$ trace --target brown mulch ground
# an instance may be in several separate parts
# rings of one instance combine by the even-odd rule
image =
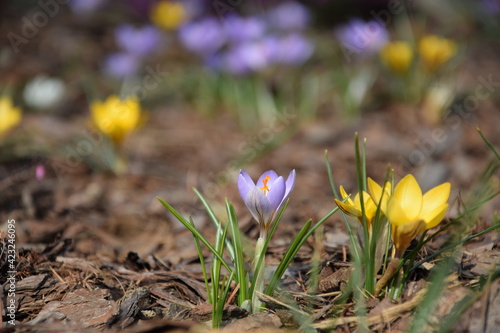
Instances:
[[[232,116],[225,114],[208,119],[193,111],[174,106],[153,108],[147,125],[128,139],[124,148],[129,155],[130,173],[119,177],[91,170],[81,156],[70,154],[86,139],[97,151],[100,145],[82,133],[87,121],[81,112],[68,117],[68,110],[53,115],[27,114],[18,133],[36,133],[28,141],[34,147],[49,146],[48,158],[26,145],[18,145],[15,156],[0,163],[0,230],[5,232],[8,219],[16,220],[16,243],[18,254],[16,273],[16,327],[28,332],[118,332],[204,332],[210,317],[198,255],[190,233],[166,211],[155,198],[160,196],[185,215],[191,215],[197,227],[212,241],[213,228],[191,188],[202,190],[219,214],[224,214],[223,200],[226,196],[235,205],[243,232],[251,241],[258,236],[257,227],[238,195],[235,182],[238,170],[230,168],[233,162],[243,160],[245,168],[254,178],[270,168],[283,175],[296,168],[297,182],[289,206],[268,252],[268,264],[275,267],[296,233],[309,218],[316,222],[334,207],[324,160],[324,150],[328,150],[336,182],[351,190],[355,188],[353,137],[356,131],[368,139],[368,175],[381,181],[389,163],[394,167],[397,179],[409,172],[415,174],[425,190],[445,181],[452,182],[449,217],[457,216],[463,202],[474,195],[478,178],[492,155],[475,130],[478,124],[495,146],[499,148],[500,100],[493,97],[485,101],[455,129],[448,124],[426,124],[419,108],[393,104],[368,110],[359,121],[345,121],[337,110],[323,110],[315,121],[290,125],[276,135],[282,144],[259,159],[252,159],[266,149],[257,134],[242,133]],[[286,294],[263,299],[270,310],[250,317],[230,301],[225,312],[225,331],[281,332],[298,329],[297,316],[309,316],[317,329],[333,328],[342,332],[355,330],[358,319],[351,304],[342,307],[339,321],[329,322],[337,308],[333,305],[349,276],[348,239],[341,216],[335,215],[324,224],[323,241],[308,240],[282,281]],[[450,279],[430,322],[437,327],[441,318],[452,311],[452,306],[469,295],[470,288],[499,264],[499,235],[496,231],[467,243],[457,261],[456,275]],[[374,330],[401,331],[408,325],[422,297],[430,267],[424,267],[408,285],[399,304],[370,298],[367,303],[370,312],[369,325]],[[455,331],[494,332],[499,325],[497,315],[500,311],[500,286],[496,280],[472,301],[472,305],[456,324]],[[486,76],[499,65],[496,55],[478,51],[461,72],[464,91],[474,91],[479,73]],[[27,65],[9,70],[8,77],[21,80],[50,66],[43,54],[39,57],[33,41],[19,59]],[[477,232],[491,225],[500,204],[498,198],[482,207],[472,232]],[[322,266],[318,294],[308,295],[308,279],[315,248],[319,250]],[[6,302],[8,268],[4,252],[0,258],[2,323],[7,323]],[[416,148],[426,157],[411,167],[405,161]],[[446,139],[434,144],[428,140],[436,129],[445,129]],[[34,167],[43,163],[48,174],[41,182],[34,178]],[[425,249],[430,253],[437,250],[447,240],[438,238]],[[75,95],[73,102],[86,103],[82,96]],[[498,188],[498,171],[490,183]],[[85,107],[72,104],[66,108],[81,110]],[[0,332],[13,332],[15,327],[4,327]],[[95,133],[86,131],[95,140],[99,140]],[[46,57],[54,51],[48,47]],[[96,49],[89,49],[89,58]]]
[[[48,176],[40,182],[33,178],[33,161],[13,161],[2,165],[2,221],[15,218],[19,256],[16,277],[17,320],[36,332],[74,330],[91,331],[97,328],[108,331],[127,330],[131,332],[170,331],[199,331],[210,314],[196,250],[190,233],[171,217],[154,197],[162,197],[183,213],[192,215],[197,226],[211,240],[212,227],[190,187],[204,188],[203,184],[220,180],[218,174],[238,153],[236,142],[245,142],[247,134],[240,132],[229,116],[210,121],[196,114],[174,110],[161,110],[153,114],[148,127],[130,138],[128,145],[132,174],[118,177],[90,171],[83,162],[75,163],[62,174],[56,172],[66,158],[40,160],[46,167]],[[352,141],[355,129],[368,138],[368,174],[381,179],[387,162],[397,161],[397,154],[412,144],[411,123],[402,122],[393,109],[368,113],[360,123],[345,127],[331,120],[306,124],[281,146],[247,168],[253,176],[272,167],[283,173],[294,167],[297,171],[297,183],[290,206],[269,249],[269,265],[275,265],[298,229],[309,217],[316,221],[334,206],[324,164],[323,149],[328,149],[336,181],[352,189],[355,174]],[[247,317],[243,310],[228,304],[226,319],[232,322],[227,330],[296,327],[292,311],[310,311],[319,326],[332,315],[333,304],[348,276],[349,265],[344,254],[348,240],[340,216],[333,216],[325,225],[321,253],[322,269],[318,295],[307,295],[307,282],[314,245],[313,238],[304,246],[283,282],[296,305],[310,308],[302,310],[291,310],[272,299],[266,300],[272,312],[260,314],[263,318]],[[412,171],[417,175],[427,174],[435,184],[449,179],[453,185],[452,200],[469,191],[487,159],[488,150],[476,136],[472,123],[466,123],[461,130],[460,139],[449,144],[449,148]],[[449,312],[452,304],[466,295],[469,285],[490,271],[491,265],[498,261],[498,233],[491,233],[465,246],[457,277],[444,298],[452,301],[441,304],[436,318]],[[373,329],[400,329],[406,325],[425,285],[423,277],[409,284],[404,298],[399,305],[372,300],[367,304],[374,310]],[[474,303],[474,313],[482,313],[480,318],[469,311],[456,326],[466,328],[495,326],[493,314],[498,310],[498,284],[493,284],[490,290]],[[243,231],[251,240],[257,236],[257,229],[237,193],[235,181],[220,182],[217,193],[210,198],[216,210],[223,197],[227,197],[235,204]],[[492,223],[492,211],[498,208],[498,199],[483,209],[475,232]],[[355,324],[355,315],[347,306],[337,329],[343,330]],[[493,122],[482,121],[483,113],[478,111],[476,123],[483,123],[485,133],[494,133],[486,127]],[[392,307],[394,312],[390,317],[375,317],[377,313]],[[25,126],[44,126],[29,117]],[[449,216],[456,215],[458,203],[455,202]],[[399,139],[397,148],[387,143]]]

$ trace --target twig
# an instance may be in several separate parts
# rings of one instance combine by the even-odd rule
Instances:
[[[386,322],[390,322],[397,318],[401,313],[407,312],[411,310],[419,304],[427,291],[427,288],[424,288],[415,295],[412,300],[392,307],[383,311],[379,314],[367,317],[367,321],[369,325],[372,325]],[[350,317],[346,317],[330,319],[311,325],[315,328],[320,329],[325,329],[332,328],[338,326],[352,323],[356,323],[362,320],[362,318],[358,316],[354,316]]]

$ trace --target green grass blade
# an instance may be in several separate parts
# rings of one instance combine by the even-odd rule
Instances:
[[[332,170],[331,165],[328,159],[328,152],[326,149],[324,153],[326,167],[330,185],[335,198],[339,199],[340,196],[339,195],[334,182]]]
[[[424,245],[433,239],[438,235],[449,228],[452,225],[457,221],[467,215],[480,208],[481,206],[495,197],[500,194],[500,190],[486,197],[482,200],[477,203],[478,204],[473,205],[468,208],[458,216],[454,218],[448,223],[439,228],[436,232],[431,235],[424,241],[422,245]]]
[[[413,266],[411,270],[413,271],[414,270],[421,265],[426,262],[455,247],[468,241],[472,239],[480,236],[496,229],[500,227],[500,224],[496,224],[476,234],[472,235],[452,244],[451,244],[440,250],[420,261]]]
[[[238,305],[241,306],[244,301],[248,298],[247,292],[248,288],[247,273],[245,267],[245,263],[243,254],[243,250],[240,231],[236,214],[234,208],[226,198],[226,209],[229,220],[230,231],[232,240],[233,248],[235,252],[234,257],[234,262],[236,282],[240,285],[238,296]]]
[[[464,297],[457,303],[456,302],[449,314],[441,321],[438,329],[437,330],[438,333],[443,333],[452,332],[453,328],[457,323],[461,315],[468,309],[473,306],[473,305],[481,295],[481,293],[470,293]]]
[[[189,230],[212,252],[217,259],[221,260],[222,265],[230,272],[233,270],[230,267],[222,257],[202,235],[197,231],[195,227],[190,224],[186,219],[171,206],[161,198],[157,197],[157,198],[163,206],[167,208],[170,212],[173,215]]]
[[[348,232],[348,233],[352,247],[352,254],[355,260],[361,260],[361,255],[360,255],[356,241],[356,237],[347,219],[346,214],[342,213],[343,220]],[[325,162],[327,170],[329,180],[332,191],[334,195],[334,198],[338,200],[342,200],[339,195],[334,181],[331,167],[330,163],[328,159],[327,150],[325,150]]]
[[[197,196],[204,207],[210,219],[216,228],[218,228],[222,225],[209,204],[202,194],[195,188],[193,188],[193,190]],[[234,260],[235,253],[231,243],[230,243],[228,239],[226,242],[226,246],[228,250],[230,256],[233,262],[234,262],[235,258]]]
[[[310,236],[330,217],[340,209],[336,206],[311,228],[310,227],[312,221],[310,220],[306,222],[306,223],[290,246],[284,256],[273,276],[265,292],[266,295],[271,295],[272,291],[276,288],[277,284],[281,278],[287,268],[299,250]]]
[[[226,300],[224,293],[221,289],[225,283],[223,278],[221,286],[221,275],[222,261],[214,257],[212,268],[212,285],[213,297],[215,301],[212,305],[212,328],[219,328],[222,322],[223,307]],[[216,230],[215,249],[221,258],[224,251],[224,247],[228,228],[228,224],[224,228],[220,227]]]
[[[197,235],[193,234],[194,240],[195,238],[195,243],[199,257],[202,269],[202,270],[205,286],[207,293],[207,302],[211,304],[213,303],[213,301],[210,286],[209,288],[208,278],[205,261],[199,240],[196,236]],[[194,223],[190,217],[189,221],[191,224],[194,229]]]
[[[500,160],[500,155],[496,150],[492,144],[490,142],[484,135],[480,129],[481,128],[477,127],[477,130],[479,134],[485,143],[486,143],[490,150],[491,150],[498,160]]]
[[[417,308],[408,333],[419,333],[428,331],[428,324],[437,305],[441,295],[445,288],[446,280],[453,263],[453,256],[450,256],[439,264],[434,271],[428,290],[419,306]]]
[[[276,223],[273,223],[268,233],[268,236],[265,241],[259,261],[255,266],[256,268],[253,273],[253,277],[258,276],[259,272],[263,265],[265,256],[261,255],[266,253],[266,252],[271,239],[278,225],[278,223],[281,219],[283,214],[287,207],[290,199],[287,199],[280,210],[276,219]],[[256,280],[257,279],[253,278],[249,290],[248,294],[249,296],[253,295],[255,288],[255,284]]]
[[[360,152],[359,143],[359,137],[357,131],[355,134],[355,154],[358,189],[358,193],[360,200],[360,205],[362,216],[362,221],[364,240],[364,257],[363,255],[365,270],[366,268],[365,286],[367,291],[372,294],[374,293],[375,285],[375,275],[374,268],[375,264],[374,253],[372,249],[370,236],[367,224],[366,215],[366,211],[364,203],[364,191],[366,191],[366,157],[364,147]]]
[[[311,226],[312,220],[308,220],[289,247],[284,256],[273,275],[265,292],[265,294],[270,295],[272,294],[282,276],[293,259],[296,254],[307,238],[306,235]]]

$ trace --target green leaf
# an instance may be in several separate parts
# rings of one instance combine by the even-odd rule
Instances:
[[[204,207],[210,219],[213,223],[216,228],[217,228],[221,227],[221,223],[215,214],[213,210],[201,193],[195,188],[193,188],[194,191],[197,196]],[[235,261],[234,256],[234,251],[232,245],[229,241],[230,240],[226,240],[226,246],[233,262]]]
[[[258,275],[264,263],[265,254],[270,241],[277,227],[279,222],[281,219],[284,212],[288,205],[290,199],[288,198],[281,208],[275,221],[273,222],[269,231],[261,252],[259,262],[255,264],[255,269],[253,273],[254,277]],[[254,292],[256,279],[253,278],[248,294],[250,297]]]
[[[271,295],[282,276],[297,253],[310,236],[330,217],[340,209],[336,206],[311,228],[312,220],[308,220],[300,231],[295,239],[289,247],[283,258],[277,268],[264,294]]]
[[[233,248],[234,250],[234,261],[233,261],[236,273],[235,275],[236,281],[240,286],[238,297],[238,305],[241,306],[244,301],[248,299],[247,291],[248,289],[248,284],[247,273],[245,268],[245,264],[242,244],[240,231],[236,214],[234,208],[230,202],[226,198],[226,211],[228,216]]]
[[[500,155],[496,150],[494,147],[484,135],[480,129],[481,128],[477,127],[477,130],[481,137],[487,145],[489,148],[491,150],[498,160],[500,160]]]
[[[356,240],[356,236],[349,223],[345,214],[342,212],[343,221],[347,229],[350,240],[352,250],[352,254],[356,261],[361,261],[361,255],[359,252],[358,246]],[[330,185],[335,199],[344,201],[348,199],[342,200],[339,195],[334,181],[331,167],[330,163],[328,159],[328,152],[329,151],[325,150],[325,162],[329,179]]]
[[[265,294],[270,295],[272,294],[282,276],[295,256],[296,254],[307,238],[306,236],[313,220],[308,220],[289,247],[284,256],[273,275],[265,292]]]
[[[208,281],[208,277],[206,269],[206,266],[203,254],[198,237],[194,234],[193,233],[194,240],[195,238],[195,243],[199,257],[202,269],[206,291],[207,291],[207,302],[211,304],[213,303],[213,300],[211,292]],[[194,223],[190,217],[189,221],[193,228],[194,228]]]
[[[217,259],[221,260],[222,265],[230,272],[233,270],[230,267],[222,257],[199,232],[196,228],[192,225],[179,213],[171,206],[161,198],[157,197],[161,204],[169,210],[186,228],[192,232],[194,236],[198,238],[214,255]]]

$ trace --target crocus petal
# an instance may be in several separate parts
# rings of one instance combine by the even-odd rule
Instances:
[[[422,193],[421,189],[413,175],[409,174],[402,179],[396,186],[394,190],[393,197],[397,199],[401,208],[405,213],[409,220],[416,220],[419,216],[419,214],[422,208]]]
[[[270,203],[268,199],[258,187],[254,187],[253,189],[248,192],[248,194],[244,200],[246,205],[252,215],[259,223],[264,224],[268,221],[272,211],[270,207]]]
[[[361,216],[360,211],[357,210],[354,206],[347,203],[348,202],[345,203],[336,199],[334,199],[334,200],[337,205],[345,214],[355,217],[359,217]]]
[[[280,176],[270,185],[270,189],[267,195],[268,201],[269,199],[270,209],[273,211],[277,210],[283,200],[284,194],[285,196],[286,187],[284,178]]]
[[[342,185],[340,185],[340,192],[342,199],[346,199],[348,196],[349,198],[349,196]]]
[[[368,188],[371,196],[376,203],[378,203],[379,202],[382,195],[382,190],[381,186],[372,179],[369,177],[368,176],[367,182]]]
[[[382,201],[381,205],[380,203],[380,208],[385,215],[387,211],[387,203],[389,198],[391,194],[391,185],[388,181],[383,188],[370,178],[368,176],[368,187],[369,193],[372,199],[376,206],[378,206],[381,199]]]
[[[277,173],[273,170],[268,170],[262,174],[258,180],[255,185],[259,187],[265,186],[264,185],[263,180],[268,176],[270,177],[267,183],[268,186],[275,182],[278,177]]]
[[[438,210],[440,211],[442,207],[447,201],[449,197],[450,193],[451,187],[450,183],[444,183],[435,187],[424,194],[423,199],[423,203],[419,218],[427,222],[433,219],[437,215],[434,211]]]
[[[415,236],[422,232],[426,229],[426,223],[420,219],[415,221],[408,222],[398,226],[393,224],[392,229],[392,237],[394,245],[397,250],[397,257],[399,257],[406,249],[409,245],[411,241],[415,238]]]
[[[255,187],[255,185],[253,181],[247,173],[243,170],[241,170],[238,179],[238,187],[240,194],[240,195],[244,201],[245,201],[249,191]]]
[[[248,174],[246,171],[242,170],[240,170],[240,176],[241,174],[244,178],[245,182],[252,185],[253,186],[255,186],[255,184],[252,179]]]
[[[443,204],[445,205],[436,208],[435,211],[428,213],[424,220],[426,223],[426,229],[430,229],[436,226],[442,221],[446,214],[448,209],[448,204]]]
[[[287,199],[293,189],[294,189],[295,183],[296,174],[295,169],[290,172],[288,177],[286,181],[286,191],[283,200],[284,201]]]
[[[252,215],[258,222],[262,224],[261,228],[267,228],[274,219],[274,215],[287,197],[293,188],[295,183],[295,172],[293,169],[286,182],[282,176],[278,176],[275,171],[269,170],[262,174],[256,184],[244,170],[241,170],[238,179],[238,186],[240,194]]]
[[[365,212],[367,219],[371,221],[375,216],[377,208],[377,207],[369,194],[365,192],[363,192],[363,196]]]
[[[392,196],[389,200],[387,206],[387,211],[386,215],[388,219],[391,224],[399,226],[409,222],[413,220],[408,217],[408,216],[403,208],[397,198],[397,197]]]
[[[340,188],[340,192],[342,199],[344,199],[349,198],[344,202],[348,205],[355,206],[355,204],[351,198],[349,196],[341,184]]]

